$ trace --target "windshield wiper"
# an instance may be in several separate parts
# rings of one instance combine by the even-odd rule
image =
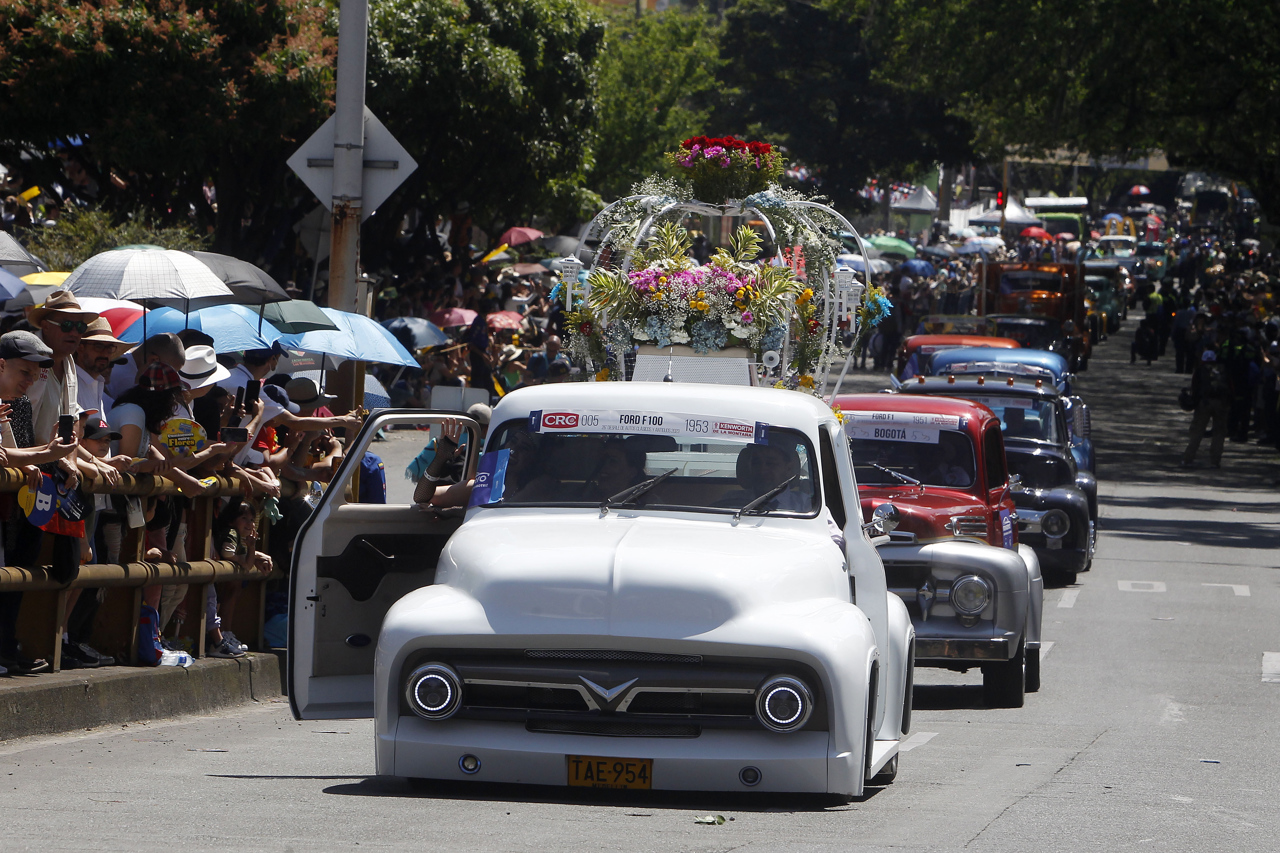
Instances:
[[[738,521],[743,514],[752,513],[762,505],[782,492],[791,484],[798,479],[800,475],[796,474],[760,495],[735,512],[733,520]]]
[[[921,486],[923,482],[910,476],[877,463],[868,463],[873,467],[894,477],[906,483],[917,486]]]
[[[678,470],[673,468],[630,487],[602,501],[599,507],[602,513],[606,512],[609,506],[630,503],[663,481]]]

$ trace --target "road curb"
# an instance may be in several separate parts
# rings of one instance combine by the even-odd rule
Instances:
[[[238,659],[207,658],[195,661],[190,668],[172,667],[111,667],[98,670],[76,670],[0,679],[0,741],[36,735],[49,735],[93,727],[213,711],[244,703],[276,699],[281,696],[279,659],[274,654],[250,654]]]

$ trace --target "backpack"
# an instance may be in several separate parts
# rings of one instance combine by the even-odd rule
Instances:
[[[1227,379],[1225,365],[1214,362],[1208,364],[1204,379],[1203,396],[1213,400],[1227,397],[1230,393],[1230,385]]]

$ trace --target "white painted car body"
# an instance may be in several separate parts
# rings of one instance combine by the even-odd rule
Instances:
[[[437,414],[390,412],[372,419],[295,546],[290,666],[291,704],[299,719],[374,715],[378,774],[438,779],[566,785],[566,756],[653,759],[653,789],[760,790],[860,795],[868,778],[896,773],[898,744],[908,724],[914,632],[902,601],[888,591],[875,540],[863,529],[846,437],[833,412],[815,397],[772,389],[632,382],[541,386],[510,393],[493,409],[493,427],[544,411],[592,409],[690,413],[796,430],[813,444],[824,511],[805,517],[635,508],[475,506],[456,530],[411,508],[350,504],[342,486],[375,430],[391,422],[440,420]],[[706,669],[737,679],[786,673],[815,679],[816,713],[798,732],[778,733],[750,720],[726,727],[704,723],[697,736],[609,736],[531,729],[532,721],[465,712],[444,720],[427,720],[407,709],[406,676],[424,661],[461,664],[463,705],[474,683],[537,685],[542,677],[580,693],[593,711],[582,719],[623,722],[628,703],[672,680],[695,678]],[[386,571],[375,585],[356,570],[360,546],[377,553]],[[479,771],[467,775],[459,766],[463,754],[479,758]],[[759,781],[748,788],[739,774],[745,766],[759,770]],[[837,520],[846,544],[834,542],[829,515]],[[376,652],[363,648],[378,618]],[[441,548],[428,584],[428,561],[435,546]],[[502,680],[473,677],[502,670]]]

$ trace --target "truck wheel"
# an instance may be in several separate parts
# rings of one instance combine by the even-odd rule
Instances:
[[[1049,575],[1061,586],[1068,586],[1077,583],[1077,572],[1055,571]]]
[[[870,786],[885,786],[893,782],[896,778],[898,770],[898,762],[899,756],[895,754],[889,762],[885,764],[879,772],[869,780],[866,784]]]
[[[1040,676],[1040,648],[1026,651],[1025,674],[1025,690],[1032,693],[1037,692],[1040,688],[1041,681]]]
[[[1014,657],[1007,661],[982,666],[984,695],[987,705],[991,707],[1020,708],[1025,704],[1026,680],[1025,649],[1021,641]]]

